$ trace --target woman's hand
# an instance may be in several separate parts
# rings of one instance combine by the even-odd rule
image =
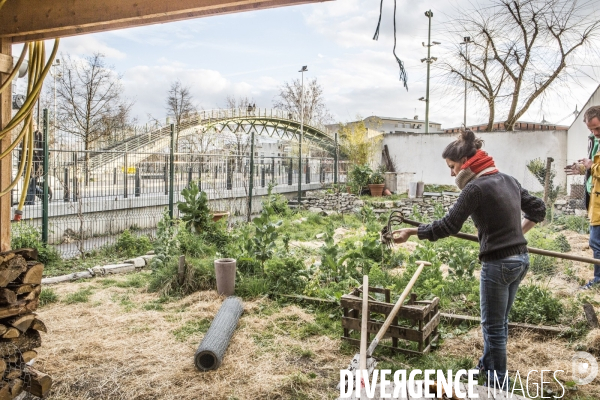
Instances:
[[[410,237],[410,236],[415,235],[419,232],[417,228],[407,228],[398,230],[392,232],[392,236],[394,243],[403,243],[407,241]]]

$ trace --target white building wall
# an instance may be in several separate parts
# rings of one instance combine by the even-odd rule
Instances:
[[[481,132],[475,133],[485,141],[483,149],[493,157],[499,170],[513,176],[529,190],[538,191],[544,189],[526,169],[526,164],[532,159],[541,158],[545,161],[547,157],[553,157],[555,161],[553,166],[557,174],[554,184],[565,185],[566,177],[563,170],[567,157],[567,131],[521,131],[517,132]],[[382,145],[388,145],[391,158],[395,161],[397,171],[401,173],[415,173],[411,179],[423,181],[427,184],[454,184],[454,178],[450,176],[450,171],[441,155],[446,146],[456,138],[456,134],[439,133],[429,134],[405,133],[401,134],[385,134]]]
[[[592,106],[600,105],[600,85],[592,95],[568,130],[568,139],[567,144],[568,148],[567,155],[567,164],[570,164],[580,159],[587,157],[588,139],[590,132],[583,120],[585,110]],[[568,189],[570,191],[570,183],[583,183],[583,177],[579,176],[567,177]]]

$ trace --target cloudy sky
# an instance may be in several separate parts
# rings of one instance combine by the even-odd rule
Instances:
[[[149,114],[161,120],[165,117],[165,97],[171,83],[178,79],[189,87],[198,106],[207,109],[222,107],[228,95],[252,97],[258,107],[271,107],[279,85],[301,76],[298,72],[302,65],[309,66],[305,78],[316,78],[322,84],[327,105],[337,121],[349,121],[358,116],[378,115],[400,117],[424,116],[425,103],[416,100],[425,95],[426,67],[419,60],[427,55],[420,42],[427,41],[427,19],[423,14],[429,8],[433,11],[432,40],[442,41],[442,45],[432,48],[432,56],[441,56],[463,39],[449,36],[443,32],[456,14],[456,7],[464,5],[486,5],[486,0],[432,0],[425,2],[410,0],[398,0],[397,34],[397,53],[407,67],[409,91],[405,89],[398,78],[398,66],[392,54],[393,38],[393,2],[385,0],[380,37],[378,41],[372,40],[379,13],[379,2],[374,0],[339,0],[330,2],[219,16],[61,39],[60,52],[82,57],[99,51],[105,55],[107,63],[122,75],[125,95],[135,101],[134,112],[140,123],[147,122]],[[544,117],[551,122],[569,124],[573,118],[566,118],[576,105],[580,108],[595,89],[599,80],[592,68],[565,92],[561,92],[533,105],[523,120],[539,121]],[[442,90],[441,73],[433,69],[430,120],[443,123],[443,127],[458,126],[462,121],[463,106],[455,95],[462,95],[462,87]],[[485,122],[486,114],[473,94],[470,99],[469,123]]]

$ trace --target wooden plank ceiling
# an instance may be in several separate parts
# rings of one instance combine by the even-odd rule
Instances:
[[[33,40],[46,39],[112,30],[222,14],[320,2],[329,0],[49,0],[8,0],[0,11],[0,38],[5,38],[17,43]]]

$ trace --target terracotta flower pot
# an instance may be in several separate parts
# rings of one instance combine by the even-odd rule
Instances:
[[[369,189],[372,197],[381,197],[384,189],[385,184],[369,184]]]
[[[229,212],[223,212],[217,211],[212,213],[213,217],[212,218],[214,222],[216,222],[223,218],[227,218],[229,216]]]

